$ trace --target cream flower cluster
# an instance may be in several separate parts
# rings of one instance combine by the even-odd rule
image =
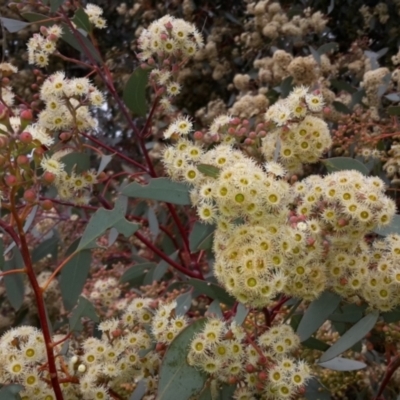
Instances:
[[[62,29],[59,25],[54,25],[48,28],[42,26],[41,31],[44,35],[40,34],[34,34],[32,38],[30,38],[27,45],[28,49],[28,58],[29,64],[34,64],[40,67],[46,67],[49,62],[49,55],[53,54],[56,50],[56,46],[57,40],[61,37],[62,33]]]
[[[102,29],[106,28],[106,24],[107,25],[106,21],[102,16],[103,12],[102,8],[94,4],[90,3],[88,3],[84,9],[85,12],[88,16],[90,22],[97,28]]]
[[[110,388],[124,398],[129,397],[136,379],[145,381],[147,393],[152,394],[157,386],[158,373],[161,359],[157,352],[152,351],[152,346],[158,335],[162,337],[161,342],[167,343],[171,341],[171,331],[174,338],[187,324],[186,318],[171,315],[176,306],[176,302],[162,304],[154,311],[150,305],[154,299],[139,298],[133,300],[126,308],[121,317],[105,320],[99,324],[99,329],[102,333],[101,339],[92,337],[85,340],[80,347],[72,342],[67,353],[62,351],[63,342],[55,346],[56,362],[59,379],[64,381],[61,385],[63,395],[67,398],[90,400],[97,399],[107,400],[112,398],[109,392]],[[55,396],[51,386],[47,383],[50,379],[49,373],[46,369],[47,359],[42,332],[30,326],[20,326],[5,333],[0,339],[0,374],[2,382],[20,384],[25,387],[20,393],[22,400],[36,399],[55,400]],[[146,330],[149,323],[157,336],[153,338]],[[54,342],[61,341],[64,336],[58,334],[52,338]],[[159,333],[162,322],[164,333]]]
[[[189,60],[203,45],[203,37],[194,25],[183,20],[167,15],[152,23],[147,29],[143,30],[138,40],[138,44],[140,51],[138,57],[152,68],[150,75],[150,79],[161,89],[165,92],[164,96],[160,99],[160,104],[164,109],[168,111],[172,109],[171,98],[179,94],[181,90],[181,86],[177,79],[183,64]]]
[[[100,91],[94,87],[87,78],[80,78],[66,79],[64,72],[57,72],[45,80],[41,88],[40,97],[45,103],[45,109],[39,114],[38,123],[42,127],[51,131],[57,131],[70,129],[79,131],[92,130],[97,127],[97,120],[93,118],[90,112],[90,107],[99,108],[104,102],[104,97]]]
[[[188,356],[188,363],[211,375],[216,382],[230,383],[233,379],[236,383],[236,388],[233,399],[249,399],[259,396],[270,399],[289,399],[299,392],[311,375],[307,364],[292,357],[291,353],[301,344],[299,338],[288,325],[281,325],[273,327],[259,336],[257,340],[257,348],[246,341],[246,333],[244,329],[233,322],[229,323],[214,318],[207,320],[203,329],[192,339]],[[266,366],[268,371],[266,378],[260,378],[259,374],[266,370]]]
[[[263,140],[261,150],[266,160],[279,160],[289,172],[297,173],[302,171],[302,164],[317,162],[324,152],[331,147],[332,141],[327,123],[318,116],[313,114],[319,113],[323,110],[324,104],[323,97],[319,94],[310,93],[307,87],[300,87],[294,89],[287,98],[276,103],[268,109],[265,116],[267,121],[270,121],[276,128],[271,131]]]

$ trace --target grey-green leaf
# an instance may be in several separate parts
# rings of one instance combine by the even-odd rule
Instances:
[[[147,390],[145,381],[143,378],[137,385],[134,391],[131,395],[129,399],[130,400],[142,400]]]
[[[190,252],[194,252],[198,251],[198,246],[215,230],[215,226],[211,224],[204,224],[198,221],[196,221],[189,236],[189,242]]]
[[[396,214],[393,218],[389,225],[384,227],[375,229],[374,232],[380,235],[385,236],[394,233],[400,234],[400,215]]]
[[[156,264],[151,262],[147,262],[149,263],[144,263],[135,265],[126,270],[121,277],[120,280],[123,283],[130,282],[130,283],[135,281],[140,277],[142,277],[148,272],[156,267]]]
[[[3,386],[0,390],[0,399],[3,400],[20,400],[21,398],[19,394],[20,391],[24,389],[23,385],[17,384],[10,384]]]
[[[146,89],[148,82],[149,74],[149,70],[143,69],[139,67],[132,73],[125,86],[123,93],[123,99],[126,105],[133,114],[144,117],[147,111],[146,93]]]
[[[28,23],[23,21],[1,17],[0,19],[3,25],[10,33],[14,33],[19,31],[23,29],[27,26],[31,24]]]
[[[88,276],[91,264],[91,251],[87,249],[81,251],[72,258],[63,268],[60,275],[60,289],[64,305],[67,310],[71,310],[75,305],[78,298],[82,291]]]
[[[154,271],[153,275],[153,279],[154,281],[158,281],[163,278],[164,275],[170,266],[170,264],[164,260],[161,260],[157,265]],[[178,250],[168,256],[171,260],[176,261],[178,256],[179,250]]]
[[[88,171],[90,168],[90,155],[87,153],[83,153],[73,152],[68,154],[61,158],[61,162],[65,164],[65,170],[69,175],[73,172],[80,173]]]
[[[195,334],[199,332],[204,327],[205,319],[201,319],[196,321],[181,332],[173,341],[170,345],[164,357],[161,367],[158,387],[157,400],[166,400],[187,399],[198,394],[201,390],[205,383],[207,375],[187,363],[188,348]]]
[[[351,114],[351,110],[344,104],[341,102],[337,101],[333,101],[332,104],[336,111],[340,112],[341,113],[347,114]]]
[[[184,315],[188,312],[191,306],[192,298],[192,290],[189,290],[189,291],[180,295],[176,298],[177,305],[175,309],[175,313],[179,316]]]
[[[107,210],[102,208],[97,210],[90,220],[79,243],[77,251],[97,246],[95,242],[97,238],[105,233],[109,229],[113,227],[120,233],[127,237],[133,235],[140,227],[140,225],[127,221],[125,217],[126,203],[126,199],[120,197],[116,202],[113,210]]]
[[[22,273],[16,273],[12,274],[3,276],[6,291],[6,295],[12,306],[16,311],[20,309],[24,301],[25,287]],[[4,263],[4,271],[7,271],[15,269],[20,269],[24,267],[24,264],[22,256],[18,248],[17,247],[13,250],[13,254],[12,258]]]
[[[379,317],[379,313],[376,311],[367,315],[358,322],[340,337],[338,341],[333,344],[321,357],[319,361],[321,363],[331,360],[353,346],[355,344],[367,335],[369,332],[375,325]]]
[[[368,168],[364,164],[357,160],[350,157],[336,157],[333,158],[322,160],[322,162],[325,166],[329,172],[333,172],[345,170],[356,170],[367,176],[368,176],[369,172]]]
[[[56,12],[59,8],[64,2],[66,0],[50,0],[50,10],[52,13]]]
[[[59,238],[57,234],[54,233],[53,236],[48,239],[45,240],[36,247],[32,252],[32,262],[35,263],[39,261],[43,258],[50,254],[52,255],[53,260],[56,259],[57,255]]]
[[[206,316],[212,317],[223,318],[223,313],[220,306],[220,301],[216,299],[217,300],[213,300],[209,306],[205,314],[206,314]]]
[[[301,320],[296,332],[302,341],[304,341],[310,337],[328,318],[331,313],[333,313],[339,304],[341,299],[337,294],[327,291],[325,291],[315,300],[310,304]]]
[[[80,318],[85,317],[90,319],[95,322],[99,322],[100,319],[96,312],[95,308],[89,300],[82,296],[80,296],[78,300],[78,304],[72,313],[69,321],[70,331],[80,331],[83,329],[83,325],[81,323]]]
[[[197,168],[203,175],[217,179],[220,173],[220,169],[212,165],[208,164],[199,164],[198,163]]]
[[[204,281],[198,279],[190,278],[187,283],[193,286],[197,290],[203,294],[213,299],[216,299],[225,304],[232,307],[236,300],[230,295],[221,287],[213,283]]]
[[[352,371],[362,369],[366,367],[367,366],[365,363],[358,361],[344,358],[340,357],[336,357],[328,361],[318,363],[319,366],[333,370],[340,371]]]
[[[103,155],[101,158],[100,164],[97,173],[99,174],[103,171],[112,159],[112,156],[108,155]]]
[[[141,185],[138,183],[134,182],[126,186],[122,191],[123,194],[129,197],[150,199],[154,200],[163,201],[170,203],[182,205],[191,205],[189,193],[189,188],[185,185],[181,183],[172,181],[167,178],[155,178],[150,180],[147,185]]]
[[[87,32],[90,32],[91,28],[91,26],[88,15],[85,12],[82,8],[79,8],[75,13],[74,18],[73,16],[72,21],[77,27],[82,29]]]
[[[236,310],[236,314],[234,318],[234,320],[238,326],[242,325],[246,318],[249,312],[249,309],[245,307],[242,303],[239,303]]]

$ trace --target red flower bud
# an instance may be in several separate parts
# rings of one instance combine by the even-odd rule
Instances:
[[[37,198],[36,192],[32,189],[27,189],[24,193],[23,197],[26,202],[31,203],[35,202]]]
[[[51,200],[45,199],[47,200],[42,201],[41,206],[43,210],[48,211],[52,209],[53,208],[53,204]]]
[[[29,144],[31,143],[33,139],[31,134],[29,132],[25,131],[19,135],[19,139],[22,143]]]

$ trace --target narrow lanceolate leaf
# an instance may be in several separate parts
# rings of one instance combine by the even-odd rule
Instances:
[[[1,17],[0,19],[2,24],[6,30],[7,29],[10,33],[14,33],[19,31],[23,29],[30,24],[28,23],[23,21],[12,19]]]
[[[123,274],[120,279],[121,282],[124,283],[128,282],[131,283],[137,280],[138,278],[143,277],[151,270],[153,270],[156,268],[156,264],[151,262],[147,262],[149,263],[144,263],[135,265],[126,270]]]
[[[167,400],[188,399],[192,396],[196,396],[201,390],[205,383],[207,375],[187,363],[187,358],[188,348],[195,334],[199,332],[204,327],[205,319],[201,319],[196,321],[181,332],[173,341],[170,345],[164,357],[160,370],[158,387],[157,400]]]
[[[137,385],[134,391],[129,398],[129,400],[142,400],[147,390],[146,384],[144,380],[141,380]]]
[[[77,253],[63,268],[60,275],[60,283],[61,294],[65,308],[70,311],[75,305],[78,298],[82,291],[88,276],[91,262],[91,250],[84,250]]]
[[[99,167],[97,173],[99,174],[104,171],[104,170],[109,163],[112,159],[112,156],[108,155],[102,155]]]
[[[193,252],[197,251],[200,244],[215,230],[215,226],[211,224],[204,224],[198,221],[196,221],[189,236],[189,243],[190,251]]]
[[[319,297],[310,304],[303,317],[301,320],[296,332],[300,338],[302,342],[309,338],[328,318],[331,313],[336,309],[340,302],[341,298],[336,294],[327,291],[322,293],[320,297]]]
[[[234,322],[235,321],[237,325],[242,325],[246,318],[249,312],[249,309],[245,307],[242,303],[239,303],[236,310],[236,314],[234,318]]]
[[[17,311],[22,305],[24,300],[25,288],[23,277],[23,273],[17,273],[4,276],[4,281],[6,292],[7,297],[11,304],[13,308]],[[13,249],[13,254],[12,258],[4,263],[4,271],[7,271],[15,269],[20,269],[24,267],[24,264],[22,256],[18,248]]]
[[[396,214],[393,218],[389,225],[384,227],[375,229],[374,232],[380,235],[385,236],[394,233],[400,234],[400,215]]]
[[[357,160],[350,157],[336,157],[333,158],[322,160],[323,163],[329,172],[335,172],[345,170],[354,170],[358,171],[367,176],[368,176],[369,172],[368,168],[364,164]]]
[[[211,177],[217,179],[220,173],[220,169],[214,166],[207,164],[199,164],[198,163],[197,168],[203,175]]]
[[[354,360],[338,357],[337,357],[322,363],[318,363],[318,365],[332,370],[341,371],[352,371],[362,369],[366,367],[366,364],[362,362]]]
[[[151,179],[147,185],[141,185],[138,183],[134,182],[126,186],[122,191],[123,194],[129,197],[151,199],[181,205],[191,205],[189,193],[189,188],[185,185],[181,183],[172,181],[167,178],[154,178],[156,179]]]
[[[337,101],[333,101],[333,103],[332,104],[336,111],[340,112],[341,113],[347,114],[351,114],[351,110],[344,104],[341,102]]]
[[[218,300],[213,300],[211,304],[209,306],[205,314],[205,315],[209,317],[214,318],[214,317],[222,319],[223,317],[223,313],[220,306],[220,301]]]
[[[36,247],[32,252],[32,262],[35,263],[39,261],[45,257],[50,254],[52,257],[52,259],[56,259],[57,255],[58,246],[59,238],[57,234],[53,234],[53,236],[48,239],[45,240]]]
[[[19,394],[20,391],[24,389],[23,385],[17,384],[10,384],[3,386],[0,390],[0,399],[3,400],[20,400],[21,398]]]
[[[88,16],[82,8],[79,8],[72,19],[72,21],[77,27],[82,29],[87,32],[90,32],[91,28],[91,25]]]
[[[175,313],[179,316],[184,315],[188,312],[191,306],[192,300],[192,292],[191,290],[187,292],[182,294],[176,298],[177,306],[175,309]]]
[[[216,299],[225,304],[232,307],[236,300],[230,295],[221,287],[213,283],[204,281],[198,279],[190,278],[187,283],[193,286],[197,290],[203,294],[213,299]]]
[[[138,116],[145,116],[147,111],[146,92],[146,88],[148,83],[149,71],[138,67],[132,74],[128,80],[125,86],[123,93],[123,99],[126,105],[132,113]]]
[[[82,296],[80,296],[78,300],[78,304],[72,313],[69,321],[70,331],[80,331],[84,328],[80,320],[82,317],[86,317],[90,319],[95,322],[99,322],[100,319],[96,312],[95,308],[89,300]]]
[[[164,260],[161,260],[157,265],[154,271],[153,276],[153,281],[157,281],[161,280],[167,271],[170,266],[170,264]],[[168,256],[172,261],[176,261],[178,256],[179,250],[178,250]]]
[[[135,232],[141,227],[137,224],[132,223],[126,220],[125,216],[126,204],[126,199],[120,197],[116,202],[113,210],[98,209],[91,218],[78,245],[77,251],[94,247],[96,246],[96,239],[103,234],[109,229],[113,227],[120,233],[127,237],[131,236]]]
[[[50,0],[50,10],[52,13],[56,12],[59,8],[64,2],[66,0]]]
[[[340,339],[329,348],[321,357],[319,361],[321,363],[331,360],[350,348],[359,341],[364,338],[375,325],[379,317],[379,312],[374,312],[367,315],[358,322],[340,337]]]

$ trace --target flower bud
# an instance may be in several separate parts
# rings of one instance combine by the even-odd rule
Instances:
[[[29,144],[31,143],[33,139],[31,134],[29,132],[25,131],[24,131],[19,135],[19,139],[22,143]]]
[[[43,181],[47,184],[52,184],[54,181],[56,177],[54,174],[48,171],[47,171],[43,173],[42,177]]]
[[[37,196],[36,192],[32,189],[27,189],[24,193],[23,197],[26,202],[31,203],[35,202],[37,198]]]
[[[43,201],[42,200],[41,205],[42,209],[46,211],[50,211],[53,207],[53,204],[51,200],[47,199]],[[77,361],[78,360],[74,361],[77,362]]]
[[[17,185],[17,178],[13,175],[7,175],[5,178],[5,182],[7,186],[12,187],[16,185]]]
[[[16,160],[18,165],[21,166],[29,165],[29,158],[25,155],[19,155]]]
[[[43,36],[47,36],[48,32],[47,28],[45,26],[41,26],[40,28],[40,32]]]

